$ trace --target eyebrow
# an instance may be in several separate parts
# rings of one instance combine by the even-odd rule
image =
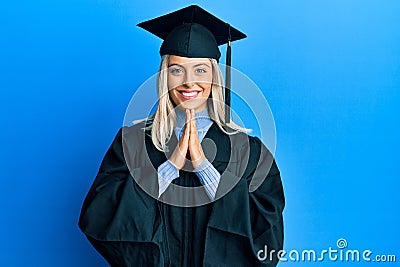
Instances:
[[[194,65],[194,67],[205,66],[210,68],[210,66],[208,64],[204,63],[201,63]]]
[[[183,66],[179,64],[176,63],[168,65],[168,68],[173,66],[177,66],[183,68]]]
[[[209,65],[205,63],[200,63],[193,66],[194,67],[205,66],[209,68],[210,68],[210,65]],[[177,66],[183,68],[184,68],[184,66],[176,63],[168,65],[168,68],[173,66]]]

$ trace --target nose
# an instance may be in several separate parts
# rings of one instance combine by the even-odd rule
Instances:
[[[185,73],[185,75],[183,83],[184,86],[189,88],[193,87],[195,83],[194,78],[191,72],[189,71]]]

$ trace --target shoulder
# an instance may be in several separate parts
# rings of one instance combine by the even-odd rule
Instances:
[[[143,121],[144,122],[140,122],[131,126],[122,126],[119,131],[120,134],[124,136],[135,134],[141,134],[147,132],[146,127],[150,125],[150,124]]]
[[[258,136],[253,136],[246,133],[237,133],[235,139],[236,144],[240,144],[239,157],[243,159],[248,159],[246,164],[249,171],[251,172],[258,168],[263,170],[270,175],[275,175],[279,174],[279,170],[277,165],[273,154],[262,141]]]
[[[216,131],[211,131],[215,133],[215,137],[218,141],[218,143],[231,146],[235,150],[242,154],[247,152],[253,154],[259,154],[261,149],[269,151],[260,139],[259,137],[251,135],[245,132],[237,132],[229,134],[223,131],[215,124]],[[231,129],[227,132],[232,131]]]
[[[236,146],[240,147],[242,149],[254,149],[259,148],[263,146],[265,147],[265,146],[261,140],[257,136],[253,136],[247,133],[242,132],[238,132],[230,136],[231,139],[233,144]]]
[[[143,123],[139,123],[131,126],[123,126],[119,128],[110,147],[110,148],[119,153],[122,153],[122,147],[126,148],[126,145],[129,145],[129,147],[141,147],[137,145],[143,143],[144,143],[145,135],[146,131],[144,130],[145,124]],[[134,144],[134,146],[131,145]]]
[[[148,128],[145,127],[149,126],[149,123],[144,122],[140,122],[136,124],[131,126],[125,126],[121,127],[118,133],[118,134],[122,140],[127,141],[133,141],[137,142],[139,141],[144,142],[146,137],[146,135],[150,136],[151,132]]]

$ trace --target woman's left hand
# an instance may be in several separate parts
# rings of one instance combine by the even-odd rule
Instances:
[[[190,120],[190,125],[189,146],[189,151],[192,164],[194,169],[196,169],[206,158],[203,151],[201,144],[199,140],[196,125],[195,112],[193,108],[190,112],[191,117]]]

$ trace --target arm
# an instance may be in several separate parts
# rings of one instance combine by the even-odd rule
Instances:
[[[158,178],[159,190],[158,197],[160,197],[163,192],[167,189],[169,185],[175,178],[179,177],[179,170],[173,164],[170,160],[167,160],[159,166],[157,171],[158,173]]]
[[[271,154],[257,137],[249,137],[249,144],[242,147],[240,153],[242,161],[238,163],[240,172],[233,169],[224,171],[221,177],[220,185],[217,191],[217,198],[224,194],[224,189],[227,182],[236,181],[234,187],[225,195],[216,201],[210,218],[207,236],[209,244],[217,244],[206,247],[206,263],[222,264],[225,256],[237,264],[243,266],[276,266],[278,262],[277,252],[283,248],[283,219],[282,214],[285,202],[279,170]],[[260,250],[264,250],[266,245],[268,253],[275,250],[270,261],[269,255],[265,260],[256,257]],[[249,185],[260,183],[255,191],[249,190]],[[244,155],[249,155],[249,161],[243,160]]]
[[[126,163],[122,146],[122,127],[118,132],[102,161],[99,171],[84,201],[79,220],[79,227],[97,251],[108,261],[111,266],[132,266],[132,264],[145,264],[151,263],[155,266],[161,266],[164,261],[159,244],[155,243],[154,231],[157,215],[157,206],[155,200],[140,188],[134,180],[131,174],[156,182],[156,171],[152,172],[150,168],[138,163],[138,168],[129,171]],[[139,135],[135,135],[137,143],[135,146],[140,146],[141,139]]]
[[[204,185],[204,188],[207,194],[211,201],[212,201],[216,198],[215,197],[220,179],[221,175],[208,160],[209,159],[205,159],[194,171],[199,178],[201,183]]]

